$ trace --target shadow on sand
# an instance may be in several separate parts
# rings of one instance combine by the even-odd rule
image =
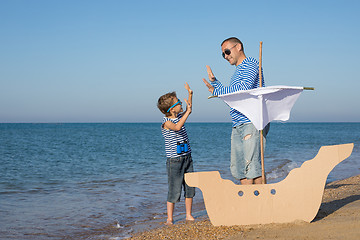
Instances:
[[[335,212],[346,205],[355,201],[360,200],[360,195],[352,195],[346,197],[328,202],[322,203],[318,212],[313,222],[319,221],[320,220]],[[335,189],[354,184],[334,184],[336,185],[331,185],[325,187],[328,189]]]

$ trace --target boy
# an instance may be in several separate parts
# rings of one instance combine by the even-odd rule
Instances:
[[[192,97],[193,93],[187,82],[184,87],[188,92],[188,100],[184,99],[187,106],[186,111],[183,112],[181,101],[177,97],[175,92],[168,93],[160,97],[157,105],[159,109],[166,116],[164,116],[161,128],[163,136],[165,140],[165,148],[167,160],[168,187],[167,210],[167,214],[168,216],[166,224],[171,226],[173,223],[173,215],[175,203],[179,201],[183,185],[184,186],[184,190],[186,213],[186,221],[195,221],[191,213],[192,209],[192,201],[195,194],[195,188],[189,186],[185,183],[184,174],[188,172],[193,172],[193,164],[191,156],[191,150],[186,130],[184,124],[192,110]]]

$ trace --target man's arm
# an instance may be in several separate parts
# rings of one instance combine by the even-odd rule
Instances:
[[[236,69],[236,72],[230,84],[230,86],[226,87],[219,85],[215,86],[215,88],[213,92],[213,95],[221,95],[236,92],[242,90],[246,90],[253,89],[257,78],[259,69],[258,68],[257,64],[254,62],[247,62],[245,66],[243,67],[242,68],[240,73],[240,69]]]
[[[230,93],[242,90],[248,90],[253,88],[256,78],[258,74],[258,67],[256,63],[252,62],[248,62],[244,70],[243,68],[240,76],[240,72],[237,72],[237,74],[233,80],[228,87],[223,86],[215,77],[210,67],[206,66],[210,82],[209,83],[206,79],[202,79],[210,92],[214,95],[221,95]]]

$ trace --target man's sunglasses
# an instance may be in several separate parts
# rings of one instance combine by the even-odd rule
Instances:
[[[225,49],[224,53],[223,51],[222,54],[223,58],[225,58],[225,55],[230,55],[231,53],[230,49],[234,48],[237,44],[234,45],[234,46],[229,49]]]
[[[168,109],[167,112],[168,112],[177,105],[179,104],[182,105],[182,103],[178,98],[178,102],[177,102]]]

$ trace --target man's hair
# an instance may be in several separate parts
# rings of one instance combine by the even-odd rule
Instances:
[[[158,100],[157,106],[162,113],[166,115],[164,116],[169,116],[172,115],[168,112],[167,112],[169,108],[173,105],[173,98],[177,98],[176,93],[177,92],[170,92],[161,96]]]
[[[221,43],[221,47],[225,42],[229,41],[235,43],[237,43],[241,45],[241,49],[244,53],[244,49],[243,44],[238,38],[234,37],[231,37],[226,39]]]

